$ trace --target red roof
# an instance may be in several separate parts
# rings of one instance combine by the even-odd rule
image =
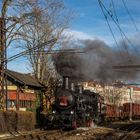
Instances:
[[[127,88],[133,88],[133,90],[138,91],[140,91],[140,87],[132,86],[127,86]]]

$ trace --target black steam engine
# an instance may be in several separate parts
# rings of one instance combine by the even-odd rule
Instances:
[[[93,123],[101,121],[100,120],[100,119],[103,115],[103,100],[99,94],[92,92],[91,92],[88,90],[84,90],[83,91],[82,86],[76,86],[75,88],[73,83],[71,84],[71,88],[69,88],[68,82],[68,78],[65,78],[64,83],[65,86],[57,88],[56,92],[55,93],[55,101],[52,108],[52,113],[49,117],[48,115],[48,121],[47,125],[49,125],[52,127],[71,128],[75,129],[80,126],[91,126]]]

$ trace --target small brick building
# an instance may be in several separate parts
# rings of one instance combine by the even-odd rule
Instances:
[[[35,105],[38,93],[43,89],[42,85],[34,78],[29,74],[25,74],[9,70],[6,70],[7,82],[7,105],[9,110],[23,110],[23,111],[35,109]]]

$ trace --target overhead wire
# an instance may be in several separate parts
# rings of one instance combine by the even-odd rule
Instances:
[[[47,45],[55,41],[57,39],[53,39],[49,40],[50,41],[43,43],[40,47],[40,45],[35,46],[37,47],[29,48],[29,49],[19,53],[12,56],[7,59],[3,60],[6,62],[12,61],[13,60],[17,58],[25,55],[33,51],[34,50],[35,50],[44,46],[45,45]]]
[[[133,71],[139,72],[140,70],[140,69],[134,69],[135,68],[140,68],[140,65],[126,65],[122,66],[113,66],[115,67],[113,68],[115,73],[116,72],[122,72],[127,73],[131,72],[130,68],[132,68],[133,70],[131,71],[135,72]],[[115,1],[111,0],[113,8],[113,10],[116,20],[118,23],[119,25],[119,19],[118,19],[115,7],[114,2]],[[133,22],[135,22],[132,17],[130,13],[129,12],[129,10],[127,9],[129,14]],[[136,29],[138,33],[140,33],[135,23],[134,24]],[[125,69],[123,68],[128,68],[130,69],[125,70],[121,71],[123,70],[119,70],[120,68]],[[121,35],[123,39],[122,32],[121,34]],[[117,68],[118,67],[118,69],[114,69],[116,67]],[[126,6],[125,3],[123,4]],[[123,2],[125,1],[123,0],[122,0]],[[127,45],[123,45],[125,46]],[[127,8],[128,7],[126,7],[126,8]],[[124,39],[123,40],[124,42]],[[125,47],[125,48],[126,48],[127,47]],[[127,50],[128,50],[128,49],[127,48]],[[129,53],[129,52],[128,51],[128,53]]]
[[[122,53],[119,46],[113,31],[110,24],[108,20],[108,18],[104,11],[101,3],[100,2],[102,1],[98,0],[99,4],[99,5],[104,16],[110,31],[113,38],[115,42],[117,47],[118,47],[120,55],[122,55]]]
[[[63,53],[86,53],[83,51],[75,49],[63,50],[53,50],[49,51],[51,50],[47,51],[35,51],[34,48],[29,49],[31,50],[27,50],[17,54],[10,57],[6,60],[5,61],[9,62],[13,60],[22,56],[27,55],[30,53],[34,50],[34,53],[39,53],[50,54]]]
[[[120,23],[119,22],[119,18],[118,18],[115,6],[114,1],[115,0],[111,0],[111,5],[112,3],[113,11],[116,19],[116,23],[117,21],[119,25]],[[131,61],[130,55],[127,47],[126,44],[124,44],[123,48],[124,47],[125,48],[129,61]],[[120,32],[123,43],[125,43],[125,42],[125,40],[123,36],[122,32]]]
[[[122,33],[125,38],[134,49],[137,54],[139,54],[132,42],[131,42],[124,32],[121,28],[119,23],[115,20],[108,10],[102,2],[101,0],[97,0],[99,1],[101,6],[103,7],[106,12],[110,17],[116,25],[118,28],[120,32],[121,33]]]
[[[40,53],[45,54],[51,54],[64,53],[86,53],[83,51],[75,49],[74,51],[74,49],[70,50],[65,49],[67,50],[58,50],[44,51],[40,51],[38,52]],[[37,51],[33,53],[38,53]]]
[[[139,36],[140,38],[140,32],[131,14],[124,0],[122,0],[122,2],[129,16],[129,17],[135,28],[135,29]]]
[[[116,21],[116,23],[117,21],[119,25],[119,20],[117,14],[114,2],[114,0],[111,0],[111,2],[113,9],[113,14],[115,15]],[[126,45],[124,45],[125,48],[128,56],[129,58],[129,52],[126,46]],[[120,33],[121,35],[122,41],[125,42],[122,32]]]
[[[114,14],[117,22],[119,21],[117,15],[115,5],[113,0],[111,0],[111,2],[113,9]]]

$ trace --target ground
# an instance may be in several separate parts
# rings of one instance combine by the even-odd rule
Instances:
[[[83,127],[79,128],[76,130],[72,130],[66,131],[58,129],[60,130],[36,130],[28,132],[14,134],[9,136],[3,135],[3,137],[0,137],[0,139],[13,140],[31,140],[29,139],[36,140],[140,140],[140,122],[119,122],[115,123],[110,123],[103,126],[94,126],[91,128]]]

